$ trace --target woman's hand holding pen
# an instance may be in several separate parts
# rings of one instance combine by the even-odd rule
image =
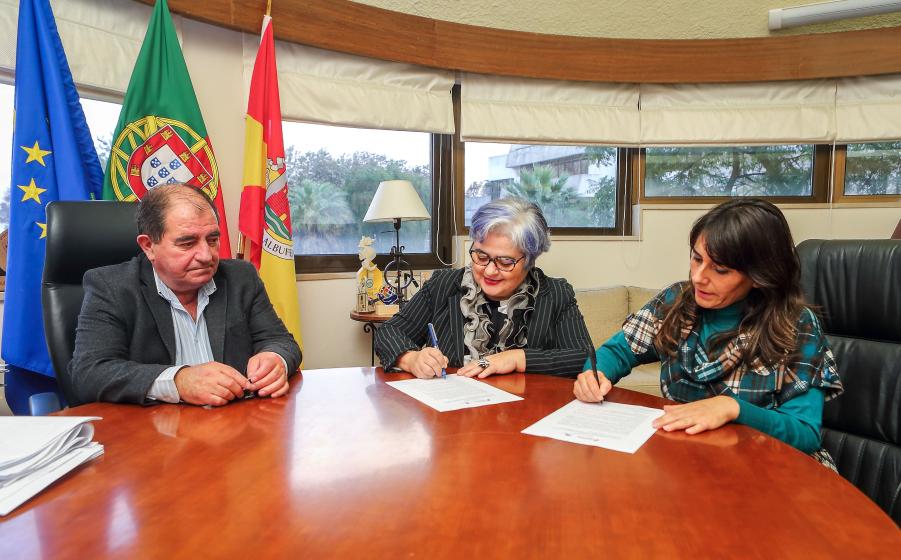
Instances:
[[[410,351],[401,355],[397,362],[397,367],[404,371],[411,373],[416,377],[426,379],[440,376],[442,368],[446,368],[448,364],[448,359],[438,349],[430,347],[426,347],[418,351]]]
[[[612,385],[602,372],[598,371],[596,375],[592,370],[586,370],[577,376],[574,386],[574,396],[581,401],[588,402],[599,402],[603,401],[604,397],[611,389]]]

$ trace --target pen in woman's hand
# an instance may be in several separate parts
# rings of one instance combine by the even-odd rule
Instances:
[[[434,327],[432,323],[428,323],[427,328],[430,339],[431,345],[436,349],[440,350],[438,343],[437,336]],[[442,367],[441,371],[441,375],[442,379],[446,379],[446,369]]]
[[[599,390],[601,389],[601,385],[598,373],[597,366],[596,358],[593,354],[593,349],[589,353],[589,360],[591,363],[593,374],[598,386]],[[603,402],[603,395],[601,398],[601,402]]]

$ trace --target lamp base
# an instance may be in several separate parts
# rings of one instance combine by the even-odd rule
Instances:
[[[405,291],[412,284],[414,277],[414,271],[412,267],[403,257],[402,251],[403,247],[392,247],[391,254],[392,259],[387,264],[383,272],[386,284],[392,286],[395,290],[397,299],[396,303],[402,307],[407,301]]]
[[[404,289],[412,283],[413,277],[413,270],[411,265],[403,259],[403,252],[404,248],[399,241],[399,234],[401,226],[401,218],[395,218],[393,224],[395,232],[396,242],[394,247],[392,247],[390,255],[393,259],[386,266],[384,272],[386,283],[393,284],[389,279],[389,272],[393,270],[395,274],[394,284],[396,292],[398,306],[401,307],[407,302],[404,293]],[[402,276],[406,276],[406,278],[402,283]]]

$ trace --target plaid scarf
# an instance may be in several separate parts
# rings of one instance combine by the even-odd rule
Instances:
[[[746,334],[740,333],[722,347],[718,354],[711,356],[700,341],[697,306],[687,309],[688,320],[681,327],[682,338],[675,358],[661,356],[661,389],[665,397],[680,402],[691,402],[723,394],[730,395],[764,408],[772,409],[814,387],[823,390],[827,401],[843,392],[833,355],[815,315],[807,308],[802,312],[797,325],[797,353],[793,361],[774,364],[764,364],[758,359],[749,364],[743,359],[748,343]],[[655,349],[654,340],[664,319],[664,311],[683,290],[684,283],[676,283],[662,292],[636,313],[628,317],[623,326],[625,337],[635,355],[639,356]]]

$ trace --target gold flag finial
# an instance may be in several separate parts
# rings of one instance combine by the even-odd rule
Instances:
[[[266,15],[269,16],[271,15],[271,8],[272,0],[267,0],[267,2]]]

